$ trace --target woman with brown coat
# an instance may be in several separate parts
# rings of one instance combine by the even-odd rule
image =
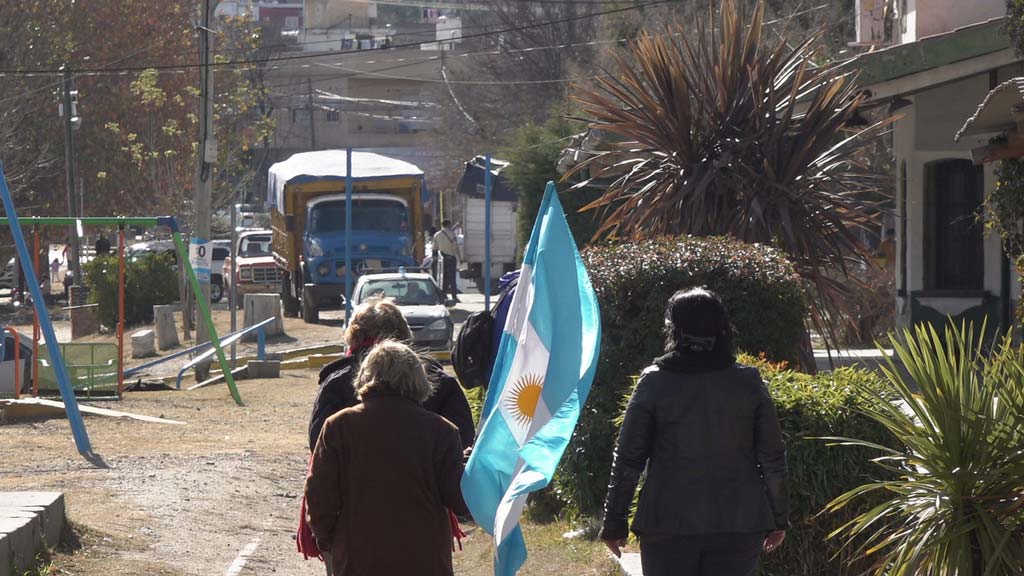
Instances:
[[[421,407],[432,391],[419,357],[404,344],[386,341],[376,345],[363,360],[355,384],[361,404],[342,410],[326,420],[315,448],[305,489],[307,521],[335,576],[419,575],[426,576],[452,576],[452,535],[448,509],[458,514],[469,514],[459,488],[463,470],[462,445],[458,429],[447,420]]]

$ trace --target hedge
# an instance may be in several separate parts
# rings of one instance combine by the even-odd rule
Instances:
[[[174,259],[171,255],[155,254],[126,260],[125,267],[125,313],[127,325],[153,322],[153,305],[172,304],[178,300],[178,276],[174,269]],[[89,302],[98,304],[101,323],[112,328],[116,325],[118,317],[117,301],[118,295],[118,259],[113,256],[95,258],[83,266],[85,284],[90,288]]]
[[[839,436],[863,439],[883,445],[892,445],[893,440],[886,429],[862,413],[870,403],[862,391],[870,389],[886,395],[889,391],[880,375],[863,369],[845,368],[812,376],[743,357],[742,362],[758,366],[775,402],[787,445],[788,477],[792,526],[782,547],[766,558],[761,573],[768,576],[813,575],[845,576],[864,573],[867,567],[862,563],[853,563],[850,550],[843,550],[841,540],[828,540],[828,534],[874,505],[875,500],[866,497],[857,508],[831,514],[819,514],[832,499],[878,475],[881,469],[870,461],[881,453],[854,447],[834,447],[818,438],[828,436]]]
[[[765,354],[768,359],[795,362],[804,332],[803,323],[806,310],[800,280],[789,262],[777,251],[766,246],[745,244],[729,238],[699,238],[681,237],[590,247],[582,253],[601,308],[603,334],[599,364],[594,385],[555,482],[555,494],[567,507],[568,515],[599,516],[609,476],[612,451],[617,429],[614,422],[620,411],[620,400],[630,387],[631,379],[664,350],[663,320],[667,299],[678,289],[702,285],[720,294],[729,309],[737,335],[737,348]]]

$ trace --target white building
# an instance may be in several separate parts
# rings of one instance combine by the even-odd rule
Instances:
[[[955,142],[955,135],[990,90],[1009,79],[1024,75],[1024,65],[1011,47],[1004,29],[1005,0],[858,0],[858,44],[875,48],[851,62],[860,72],[859,80],[871,105],[881,106],[898,117],[893,132],[897,192],[895,213],[897,310],[898,324],[905,326],[927,321],[940,325],[950,318],[980,322],[987,317],[990,331],[1010,324],[1021,289],[997,237],[987,236],[977,216],[982,200],[995,186],[993,165],[975,165],[971,150],[987,142],[988,135],[966,136]]]

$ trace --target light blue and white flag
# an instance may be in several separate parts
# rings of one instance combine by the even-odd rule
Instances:
[[[484,424],[461,482],[464,496],[476,522],[496,539],[495,576],[513,576],[526,560],[526,546],[518,523],[529,494],[548,485],[571,437],[592,384],[597,364],[600,340],[600,317],[595,295],[571,233],[553,183],[549,182],[525,253],[519,282],[510,307],[481,418]]]

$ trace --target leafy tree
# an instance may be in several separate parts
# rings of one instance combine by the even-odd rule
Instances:
[[[81,129],[75,133],[78,174],[84,186],[86,214],[172,213],[188,216],[195,174],[198,70],[191,66],[196,62],[195,1],[171,0],[156,3],[133,0],[97,0],[93,2],[12,0],[0,4],[0,66],[18,69],[54,69],[62,62],[71,62],[80,99]],[[53,108],[54,91],[60,87],[58,74],[39,78],[20,75],[0,75],[0,102],[12,95],[29,93],[30,98],[16,98],[17,106],[0,105],[0,143],[14,135],[22,153],[12,162],[11,145],[3,152],[8,171],[16,176],[13,186],[29,195],[28,204],[65,212],[60,164],[63,133]],[[215,72],[216,105],[214,118],[219,142],[214,206],[225,205],[236,191],[251,189],[264,157],[253,153],[271,132],[269,95],[263,82],[264,64],[221,66]],[[271,48],[264,48],[258,25],[231,17],[216,23],[216,61],[256,59],[271,55]],[[27,178],[47,178],[46,198],[32,197]],[[101,70],[128,66],[142,71],[119,72]],[[183,65],[181,69],[155,69],[156,65]]]
[[[582,213],[578,210],[595,199],[595,193],[590,190],[569,190],[570,184],[561,182],[557,168],[560,157],[568,139],[581,130],[579,123],[569,120],[560,114],[556,114],[542,124],[528,124],[515,131],[512,143],[503,154],[511,163],[507,170],[509,180],[519,191],[517,243],[524,250],[536,218],[547,182],[555,180],[570,227],[578,243],[582,244],[591,238],[597,230],[597,222],[592,213]]]

